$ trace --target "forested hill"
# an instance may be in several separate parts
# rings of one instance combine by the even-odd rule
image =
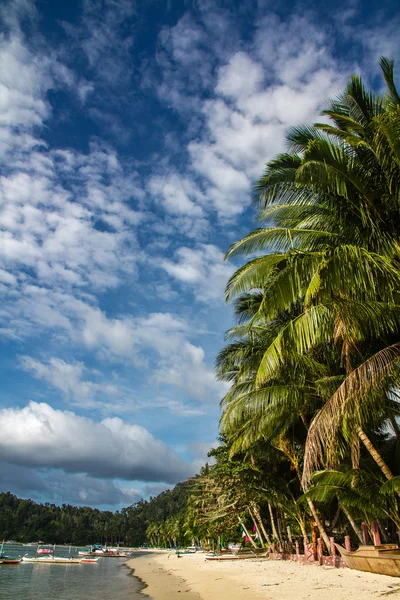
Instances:
[[[166,491],[148,501],[142,500],[128,507],[114,513],[89,507],[78,507],[65,504],[59,506],[49,503],[39,504],[31,500],[20,499],[9,492],[0,493],[0,539],[22,542],[42,541],[46,543],[59,544],[84,545],[94,543],[103,543],[114,544],[118,542],[130,546],[138,546],[146,542],[146,530],[150,524],[176,519],[183,513],[186,508],[188,494],[186,483],[181,483],[171,490]]]

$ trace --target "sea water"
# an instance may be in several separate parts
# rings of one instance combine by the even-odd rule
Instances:
[[[130,569],[124,565],[124,560],[104,557],[99,559],[97,563],[79,564],[48,564],[26,563],[22,562],[16,566],[8,565],[0,565],[0,600],[87,600],[92,597],[98,600],[145,600],[146,596],[139,591],[144,587],[139,579],[133,576]]]

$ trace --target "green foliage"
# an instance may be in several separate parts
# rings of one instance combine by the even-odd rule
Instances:
[[[134,547],[139,546],[149,541],[146,531],[150,523],[171,523],[171,519],[178,517],[182,520],[186,509],[188,494],[185,484],[179,484],[172,490],[168,490],[148,501],[142,500],[128,507],[114,513],[87,507],[75,507],[70,505],[38,504],[30,500],[19,499],[10,493],[0,493],[0,534],[3,539],[12,539],[22,542],[28,542],[41,540],[48,543],[82,545],[94,543],[123,544]],[[173,529],[173,537],[177,538],[176,529]]]

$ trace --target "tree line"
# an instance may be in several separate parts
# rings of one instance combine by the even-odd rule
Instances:
[[[0,493],[0,535],[2,539],[26,543],[39,541],[50,544],[63,544],[79,546],[96,543],[112,545],[122,544],[128,547],[137,547],[149,542],[145,532],[151,522],[166,522],[170,517],[178,514],[186,506],[188,494],[185,484],[179,484],[172,490],[168,490],[149,500],[141,500],[115,513],[85,506],[79,507],[64,504],[60,506],[50,503],[40,504],[28,499],[20,499],[9,492]]]

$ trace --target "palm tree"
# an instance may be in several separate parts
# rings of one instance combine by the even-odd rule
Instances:
[[[299,450],[304,446],[307,417],[311,409],[319,400],[309,371],[318,372],[321,376],[321,366],[315,361],[294,361],[287,362],[271,381],[261,387],[255,385],[255,376],[265,343],[274,333],[274,328],[270,322],[270,327],[258,327],[256,333],[250,331],[247,339],[242,339],[240,344],[235,342],[223,350],[217,360],[218,374],[221,379],[232,379],[235,360],[238,368],[230,389],[221,402],[222,410],[220,425],[221,432],[231,443],[231,454],[240,451],[246,451],[261,440],[269,443],[283,454],[297,475],[301,487],[302,485]],[[310,511],[319,529],[328,551],[330,551],[329,539],[312,500],[308,499]],[[297,511],[297,518],[305,543],[308,542],[304,520]]]
[[[263,347],[251,393],[260,395],[278,379],[284,367],[296,361],[306,361],[319,353],[339,353],[341,361],[327,376],[340,385],[316,416],[309,430],[306,450],[304,482],[308,484],[312,472],[320,463],[338,460],[350,445],[356,462],[358,436],[389,480],[393,475],[365,431],[365,426],[373,428],[394,410],[387,392],[397,383],[400,346],[397,341],[400,328],[399,316],[400,262],[398,238],[400,231],[400,104],[393,78],[393,63],[382,57],[381,66],[387,85],[386,97],[380,97],[367,91],[359,77],[354,76],[341,98],[324,111],[334,124],[294,128],[288,136],[289,151],[270,162],[258,185],[260,201],[260,219],[273,224],[253,232],[232,246],[228,255],[270,252],[251,260],[237,271],[227,284],[227,300],[244,293],[255,295],[257,309],[247,327],[253,332],[285,315],[291,316],[282,323],[274,338]]]

